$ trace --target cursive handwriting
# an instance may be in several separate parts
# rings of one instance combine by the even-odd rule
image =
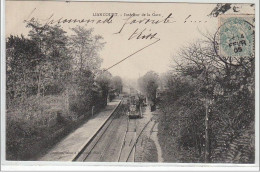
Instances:
[[[52,15],[47,19],[41,19],[41,21],[46,21],[45,24],[47,25],[52,24],[56,24],[75,23],[73,24],[77,23],[79,24],[83,23],[90,24],[88,23],[95,24],[111,24],[113,21],[113,17],[114,17],[113,15],[107,18],[101,20],[101,19],[71,19],[64,18],[62,17],[56,20],[51,18],[54,16]],[[24,22],[36,22],[40,20],[33,17],[28,20],[24,20]]]
[[[157,33],[153,33],[145,34],[144,33],[146,30],[146,28],[144,29],[140,32],[139,33],[139,29],[137,28],[128,39],[129,40],[133,39],[134,38],[138,39],[136,40],[141,39],[147,39],[145,40],[149,39],[153,39],[157,37],[154,37],[158,34]]]
[[[145,18],[141,19],[137,19],[133,18],[135,16],[130,16],[129,18],[125,19],[124,18],[125,22],[122,26],[123,27],[120,27],[119,31],[114,34],[118,34],[122,32],[126,25],[139,24],[158,24],[163,23],[167,24],[168,23],[173,23],[177,21],[173,20],[172,13],[171,13],[165,18],[160,20],[158,19]]]
[[[113,22],[114,14],[112,14],[108,17],[104,19],[88,19],[84,18],[80,19],[74,18],[64,18],[62,17],[58,19],[54,19],[54,14],[51,14],[48,18],[44,19],[34,18],[36,17],[31,17],[34,12],[35,12],[36,8],[30,13],[30,14],[26,20],[23,21],[26,22],[35,22],[39,21],[43,22],[47,25],[52,24],[64,24],[68,23],[68,24],[72,23],[76,24],[75,23],[81,24],[82,23],[90,24],[88,23],[95,24],[111,24]]]

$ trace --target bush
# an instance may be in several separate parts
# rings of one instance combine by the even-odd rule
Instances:
[[[207,44],[203,46],[199,44],[192,44],[191,46],[183,49],[179,55],[182,60],[175,68],[175,73],[167,76],[165,84],[166,90],[161,94],[159,105],[164,114],[160,117],[159,134],[159,138],[161,138],[161,143],[165,151],[166,160],[174,160],[180,162],[202,162],[227,163],[254,163],[254,151],[255,153],[254,138],[255,105],[254,96],[254,56],[239,62],[240,64],[231,64],[234,59],[230,59],[231,62],[226,63],[218,59],[219,57],[215,55],[211,46]],[[209,135],[209,148],[210,158],[206,160],[204,156],[205,152],[205,135],[206,100],[209,107],[208,111]]]
[[[65,99],[63,95],[58,96],[54,96],[40,97],[34,96],[29,98],[25,101],[19,106],[13,107],[9,109],[6,113],[6,152],[7,160],[27,160],[33,158],[35,158],[38,153],[39,155],[39,148],[36,146],[39,145],[44,144],[46,140],[49,141],[51,136],[59,129],[65,126],[57,121],[57,114],[60,113],[66,119],[70,113],[66,110]]]

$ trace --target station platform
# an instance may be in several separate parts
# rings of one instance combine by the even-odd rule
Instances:
[[[79,153],[91,140],[102,127],[110,117],[119,105],[121,101],[122,100],[116,99],[115,99],[111,102],[109,102],[107,106],[100,112],[95,115],[85,123],[82,125],[77,129],[71,133],[69,134],[59,142],[51,149],[47,152],[47,154],[40,158],[39,159],[38,161],[73,161],[73,160]]]

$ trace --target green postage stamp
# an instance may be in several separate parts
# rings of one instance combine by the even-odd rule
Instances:
[[[254,55],[254,43],[255,45],[254,38],[254,16],[252,15],[220,15],[219,18],[219,54],[220,56],[229,57],[234,57],[238,58],[245,57],[250,57]]]

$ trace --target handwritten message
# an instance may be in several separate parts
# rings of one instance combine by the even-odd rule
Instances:
[[[122,13],[122,14],[114,12],[101,13],[97,12],[92,13],[91,17],[81,18],[74,18],[56,17],[54,13],[43,19],[34,17],[34,14],[37,9],[36,9],[32,10],[28,18],[23,22],[35,23],[33,22],[38,22],[44,25],[50,25],[77,24],[100,25],[115,25],[115,32],[111,34],[117,35],[124,33],[127,37],[128,42],[130,40],[151,40],[151,42],[134,52],[130,55],[123,59],[117,63],[120,63],[130,57],[143,50],[160,41],[161,40],[160,36],[158,32],[153,32],[151,25],[165,25],[178,24],[183,23],[181,24],[194,23],[206,23],[207,21],[193,19],[192,13],[186,16],[175,18],[174,11],[166,15],[154,12],[152,13],[145,12],[147,13]],[[134,29],[129,32],[131,33],[125,33],[126,28],[130,26],[134,26]]]
[[[114,34],[118,34],[122,33],[124,29],[128,26],[133,25],[145,25],[162,25],[178,23],[204,23],[208,21],[197,20],[193,20],[191,14],[181,19],[177,19],[174,17],[174,13],[169,13],[165,18],[162,14],[153,12],[154,13],[125,13],[121,14],[117,13],[97,13],[99,12],[92,13],[92,16],[88,18],[63,18],[65,17],[56,18],[54,13],[48,17],[44,19],[40,19],[32,16],[37,9],[35,8],[30,14],[30,16],[23,22],[40,22],[48,25],[63,24],[114,24],[116,20],[119,28]],[[158,33],[146,32],[152,30],[147,28],[138,28],[134,29],[132,33],[129,35],[128,40],[135,39],[139,40],[144,39],[158,39]],[[122,24],[118,25],[122,20]]]

